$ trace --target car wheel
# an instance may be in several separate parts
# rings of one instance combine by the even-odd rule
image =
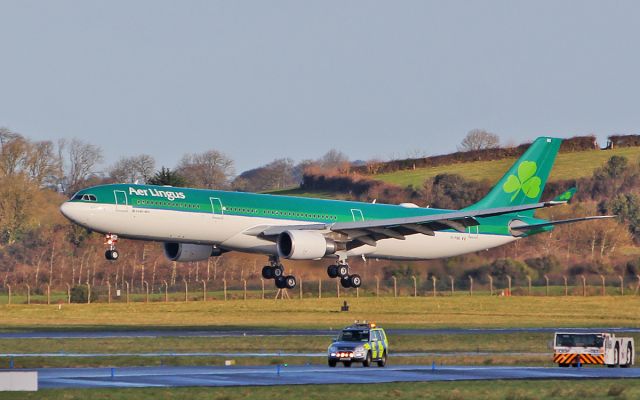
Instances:
[[[349,368],[350,368],[352,363],[350,362],[352,361],[344,361],[343,363],[344,367]]]
[[[336,367],[336,363],[337,364],[335,360],[328,360],[328,366],[333,368]]]
[[[380,367],[385,367],[387,362],[387,356],[386,352],[387,351],[383,352],[382,358],[377,362],[379,368]]]
[[[621,365],[621,368],[629,368],[632,364],[633,358],[633,351],[631,343],[628,343],[626,355],[626,359],[625,364]]]
[[[371,365],[372,357],[371,359],[371,354],[372,353],[368,352],[364,361],[363,362],[363,367],[368,367]]]

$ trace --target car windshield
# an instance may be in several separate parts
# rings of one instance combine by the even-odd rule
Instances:
[[[600,335],[592,334],[557,334],[556,337],[556,346],[569,347],[602,347],[604,342],[604,338]]]
[[[369,330],[343,330],[338,339],[339,341],[356,342],[369,342]]]

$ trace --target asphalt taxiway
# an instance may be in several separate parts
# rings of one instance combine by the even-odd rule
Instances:
[[[575,368],[541,367],[449,366],[445,367],[429,366],[388,366],[384,368],[373,367],[367,368],[356,366],[351,368],[318,366],[301,366],[235,367],[172,367],[91,368],[50,368],[38,369],[38,383],[40,388],[109,388],[216,386],[263,386],[309,384],[356,384],[402,382],[479,380],[549,379],[640,378],[640,368],[615,369],[592,367]]]

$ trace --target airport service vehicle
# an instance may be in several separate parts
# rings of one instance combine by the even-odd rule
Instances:
[[[554,339],[554,363],[556,363],[561,367],[576,366],[586,364],[605,365],[612,368],[619,366],[624,368],[629,367],[635,363],[635,354],[634,339],[631,337],[617,337],[612,333],[594,333],[556,332]]]
[[[262,268],[262,278],[273,279],[277,288],[294,288],[297,283],[295,276],[286,274],[281,260],[312,260],[328,258],[335,261],[326,269],[329,277],[339,279],[344,288],[357,288],[362,284],[361,276],[352,272],[347,261],[349,257],[356,257],[397,260],[420,260],[444,258],[496,247],[536,234],[552,230],[555,225],[610,217],[599,216],[550,221],[534,217],[534,210],[566,203],[567,199],[540,201],[543,190],[561,144],[561,139],[541,136],[532,144],[482,200],[461,210],[423,208],[413,204],[394,205],[211,190],[131,184],[113,184],[97,186],[81,190],[61,206],[61,212],[71,221],[92,231],[106,234],[106,259],[118,260],[117,240],[123,238],[162,242],[167,259],[180,262],[201,261],[232,251],[265,254],[269,263]]]
[[[353,362],[361,362],[364,367],[368,367],[375,361],[380,368],[386,365],[388,354],[388,341],[384,329],[377,327],[375,323],[360,322],[356,321],[353,325],[344,328],[340,334],[328,348],[328,366],[335,367],[338,362],[342,362],[345,367],[350,367]]]

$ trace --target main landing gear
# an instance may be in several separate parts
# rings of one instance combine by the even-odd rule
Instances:
[[[270,265],[264,266],[262,270],[262,277],[265,279],[274,279],[276,287],[279,289],[292,289],[296,287],[297,283],[296,277],[292,275],[284,276],[284,267],[279,261],[278,257],[270,257],[269,261]]]
[[[349,274],[350,270],[349,266],[345,260],[340,260],[337,265],[330,265],[327,269],[327,273],[330,278],[340,278],[340,282],[343,288],[356,288],[360,287],[362,282],[361,277],[357,274]]]
[[[105,253],[105,259],[114,261],[119,258],[119,253],[116,248],[116,244],[118,239],[117,235],[113,234],[106,234],[105,237],[105,244],[108,245],[108,249]]]

